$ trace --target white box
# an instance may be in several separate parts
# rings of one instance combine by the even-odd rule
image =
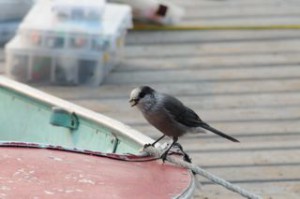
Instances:
[[[102,30],[102,21],[88,21],[90,20],[82,21],[64,21],[58,20],[54,14],[51,9],[51,5],[52,5],[50,1],[43,1],[36,4],[24,19],[19,28],[18,33],[27,45],[30,45],[38,47],[53,48],[53,46],[51,46],[51,42],[45,41],[49,39],[49,37],[54,37],[59,36],[64,38],[65,41],[68,37],[81,35],[86,41],[92,35],[97,35],[101,34]],[[56,46],[58,47],[69,48],[66,43],[61,46]]]
[[[129,28],[132,28],[132,21],[131,8],[125,5],[111,4],[106,4],[101,22],[91,21],[78,22],[70,21],[62,21],[56,20],[49,8],[52,4],[44,3],[37,3],[23,21],[19,28],[18,33],[27,45],[32,45],[38,47],[53,48],[49,46],[46,40],[46,37],[54,37],[59,36],[67,40],[72,37],[80,37],[85,40],[92,40],[93,38],[97,38],[97,43],[105,44],[109,41],[108,45],[114,50],[117,46],[117,38],[124,34]],[[69,42],[57,47],[62,47],[68,49],[74,49]],[[91,46],[87,46],[87,49],[91,49]],[[102,50],[101,46],[98,50]],[[91,42],[87,45],[91,45]]]
[[[55,84],[74,85],[82,84],[93,85],[99,85],[107,74],[120,62],[123,54],[123,47],[127,29],[132,27],[131,9],[128,5],[106,4],[101,22],[77,22],[56,20],[51,12],[49,4],[38,3],[25,18],[18,30],[18,36],[6,46],[6,54],[7,60],[6,67],[6,71],[9,76],[19,81],[32,82],[50,82]],[[36,65],[44,65],[38,67]]]
[[[77,21],[82,21],[80,20],[88,21],[86,20],[93,21],[100,21],[103,14],[106,1],[104,0],[53,0],[51,4],[51,10],[55,15],[55,16],[58,20]]]

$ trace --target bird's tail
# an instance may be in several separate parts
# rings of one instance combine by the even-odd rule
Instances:
[[[234,142],[238,142],[240,141],[236,139],[216,129],[203,122],[200,126],[205,129],[210,131],[222,137],[232,141]]]

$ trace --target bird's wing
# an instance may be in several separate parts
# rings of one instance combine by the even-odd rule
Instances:
[[[235,142],[239,142],[238,140],[214,128],[208,125],[208,124],[201,120],[199,116],[191,109],[185,106],[180,101],[173,97],[166,94],[165,99],[164,106],[167,112],[179,123],[189,127],[201,127],[212,132],[222,137],[232,141]]]
[[[187,107],[181,102],[175,98],[171,96],[167,95],[164,96],[169,100],[166,100],[163,107],[165,108],[165,109],[177,122],[186,126],[193,127],[197,127],[203,122],[200,118],[194,111]]]
[[[200,119],[200,118],[194,111],[187,107],[183,105],[180,101],[175,98],[167,95],[165,96],[167,100],[165,100],[164,107],[169,114],[179,123],[189,127],[201,127],[214,133],[222,137],[232,141],[235,142],[239,142],[238,140],[214,128],[210,126],[206,123]]]

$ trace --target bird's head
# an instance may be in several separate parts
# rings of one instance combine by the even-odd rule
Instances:
[[[147,103],[152,97],[155,91],[155,90],[148,86],[141,86],[132,90],[130,94],[130,98],[129,103],[130,103],[132,107],[138,105],[142,103]]]

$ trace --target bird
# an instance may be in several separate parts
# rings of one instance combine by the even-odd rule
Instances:
[[[211,132],[229,140],[233,142],[238,142],[240,141],[222,132],[211,126],[205,122],[190,108],[185,105],[178,99],[168,94],[158,92],[149,86],[140,86],[133,89],[130,93],[130,97],[129,102],[132,107],[137,107],[141,112],[146,120],[163,134],[163,135],[151,144],[150,145],[154,146],[158,142],[166,136],[170,137],[173,141],[166,151],[161,156],[162,160],[165,161],[167,157],[169,151],[172,147],[178,140],[178,138],[188,133],[197,133],[203,132],[203,129],[207,130]]]

